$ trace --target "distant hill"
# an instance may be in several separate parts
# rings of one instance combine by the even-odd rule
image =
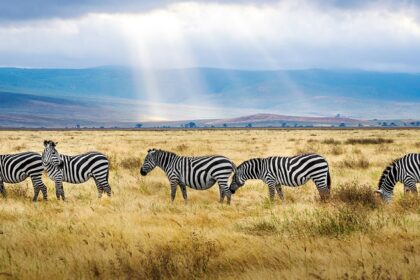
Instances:
[[[245,120],[241,123],[254,122],[267,125],[282,125],[282,121],[290,120],[286,116],[322,117],[340,114],[351,118],[338,120],[330,117],[321,121],[327,124],[345,122],[352,123],[350,119],[390,119],[394,120],[409,119],[420,120],[420,74],[386,73],[352,70],[323,70],[317,69],[301,70],[251,71],[207,68],[144,70],[110,66],[84,69],[40,69],[0,68],[0,125],[9,125],[7,118],[15,118],[14,125],[24,125],[23,116],[30,116],[29,123],[35,126],[37,117],[46,120],[39,123],[40,126],[58,126],[85,123],[91,125],[98,124],[106,126],[140,122],[144,122],[157,114],[156,108],[170,113],[167,122],[183,119],[229,118],[222,122],[240,123],[233,117],[251,115],[257,112],[277,113],[275,120],[273,115],[259,116],[260,120]],[[209,109],[207,113],[198,114],[201,107]],[[302,123],[313,123],[310,119],[305,119]]]

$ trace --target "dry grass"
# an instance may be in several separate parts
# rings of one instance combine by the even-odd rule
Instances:
[[[339,164],[340,167],[344,169],[366,169],[368,168],[370,164],[368,160],[366,158],[362,157],[358,157],[356,158],[351,156],[342,160]]]
[[[0,198],[0,279],[28,278],[89,279],[97,278],[178,279],[416,279],[420,273],[418,254],[420,246],[420,199],[403,195],[401,184],[396,187],[395,198],[391,204],[384,204],[373,195],[381,172],[390,161],[409,152],[418,152],[419,130],[349,130],[335,131],[313,130],[267,131],[261,130],[243,131],[218,131],[139,131],[85,132],[79,131],[57,132],[0,132],[0,153],[16,152],[22,149],[41,152],[43,139],[53,139],[59,142],[58,150],[66,154],[75,154],[97,149],[107,155],[111,163],[110,182],[115,196],[98,200],[93,181],[80,185],[64,184],[68,201],[62,202],[55,199],[53,182],[46,178],[50,200],[46,202],[31,203],[33,190],[29,180],[14,186],[6,185],[9,195],[8,199]],[[332,199],[322,203],[312,182],[297,189],[284,187],[285,202],[269,202],[267,188],[262,182],[250,181],[234,195],[231,206],[219,205],[217,186],[208,191],[188,190],[189,204],[185,207],[179,190],[174,205],[169,204],[169,184],[162,171],[157,170],[145,177],[139,177],[139,166],[149,148],[167,149],[186,155],[198,155],[215,153],[225,155],[238,164],[249,158],[276,155],[292,155],[298,152],[318,152],[330,162],[332,177]],[[383,139],[388,141],[376,140],[370,146],[364,139]],[[363,139],[352,142],[349,148],[348,139]]]
[[[386,139],[379,137],[375,138],[350,138],[345,141],[345,144],[352,144],[350,145],[359,144],[365,145],[376,144],[389,144],[394,142],[394,140],[392,139]]]

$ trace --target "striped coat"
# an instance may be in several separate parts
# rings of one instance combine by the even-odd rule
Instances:
[[[56,195],[58,199],[62,198],[64,200],[65,198],[63,186],[63,182],[78,184],[86,182],[91,178],[93,178],[97,187],[98,193],[98,197],[101,197],[103,192],[106,192],[108,196],[111,196],[111,188],[108,182],[109,172],[109,162],[106,156],[97,152],[91,152],[79,155],[73,156],[62,155],[57,152],[55,143],[51,141],[45,141],[44,144],[45,148],[42,157],[44,165],[48,173],[48,175],[55,183],[56,191]]]
[[[36,201],[41,190],[44,200],[47,200],[47,189],[42,180],[42,175],[44,171],[42,163],[41,155],[37,153],[33,152],[26,152],[24,153],[12,154],[0,155],[0,192],[5,198],[7,194],[3,183],[9,183],[13,184],[23,182],[27,177],[31,178],[34,190],[33,201]]]
[[[376,192],[380,194],[383,200],[388,201],[392,199],[393,194],[393,190],[397,182],[400,182],[404,184],[404,192],[410,192],[417,193],[417,189],[416,184],[420,182],[420,154],[412,153],[404,156],[398,159],[393,161],[383,172],[380,178],[378,186],[378,190]]]
[[[140,170],[141,175],[145,176],[157,166],[164,170],[170,182],[171,190],[171,201],[173,202],[175,198],[178,184],[181,189],[185,203],[187,202],[187,195],[186,186],[198,190],[205,190],[210,188],[217,182],[219,186],[220,196],[220,202],[223,203],[225,195],[227,198],[227,203],[230,204],[231,199],[231,195],[228,184],[228,180],[234,169],[234,165],[227,157],[215,155],[213,156],[191,157],[178,156],[174,153],[161,150],[151,149],[148,153]]]
[[[329,168],[327,161],[322,156],[315,154],[307,154],[290,157],[282,157],[254,158],[246,161],[239,165],[233,177],[230,187],[230,192],[235,193],[239,187],[243,186],[248,179],[257,179],[261,180],[267,184],[269,189],[269,197],[273,201],[276,190],[281,200],[283,200],[282,186],[296,187],[305,184],[308,180],[313,180],[320,194],[321,198],[325,198],[329,196],[331,183]]]

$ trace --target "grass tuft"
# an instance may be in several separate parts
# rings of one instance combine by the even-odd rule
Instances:
[[[345,144],[355,145],[356,144],[364,145],[377,144],[387,144],[394,143],[394,140],[392,139],[387,139],[379,137],[377,138],[350,138],[345,141]]]
[[[360,205],[365,206],[371,208],[377,208],[380,202],[378,198],[372,190],[369,185],[361,185],[356,181],[346,183],[342,184],[336,189],[334,189],[334,197],[340,201],[348,204],[355,205]]]
[[[339,163],[339,167],[343,168],[354,169],[365,169],[369,168],[370,164],[369,160],[363,157],[356,158],[352,157],[347,157],[349,158],[346,158],[340,162]]]

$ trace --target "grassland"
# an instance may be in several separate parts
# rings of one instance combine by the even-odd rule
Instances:
[[[6,185],[9,195],[7,199],[0,198],[0,279],[18,278],[69,279],[81,278],[222,279],[418,279],[420,272],[420,206],[419,199],[403,195],[401,184],[396,187],[394,202],[388,205],[381,203],[373,193],[381,172],[390,161],[409,152],[420,152],[420,130],[269,130],[221,130],[217,131],[33,131],[0,131],[0,154],[31,150],[41,152],[43,139],[51,139],[59,142],[58,149],[63,154],[75,154],[96,149],[108,155],[111,162],[110,182],[114,193],[113,197],[97,200],[93,181],[80,185],[65,184],[66,202],[56,200],[52,181],[45,178],[50,198],[48,202],[31,203],[33,191],[29,180],[16,186]],[[174,204],[170,204],[169,185],[162,171],[156,170],[146,177],[139,176],[139,167],[148,148],[152,147],[170,150],[185,155],[218,154],[226,155],[238,164],[245,159],[273,155],[291,155],[307,152],[319,152],[329,161],[332,174],[332,198],[327,202],[320,202],[314,183],[309,183],[297,189],[284,188],[285,201],[270,203],[267,199],[268,191],[261,181],[250,181],[232,197],[232,206],[218,204],[218,187],[205,192],[188,189],[190,203],[185,206],[180,191]]]

